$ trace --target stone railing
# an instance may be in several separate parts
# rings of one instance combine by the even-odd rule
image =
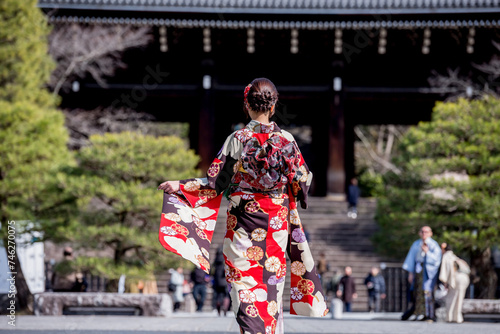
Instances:
[[[120,294],[116,293],[86,292],[79,293],[67,292],[47,292],[34,294],[34,312],[36,316],[47,315],[62,315],[69,310],[78,310],[83,313],[85,309],[90,310],[107,310],[118,309],[122,310],[127,309],[136,310],[133,314],[148,316],[154,316],[169,317],[172,312],[172,302],[171,297],[167,294],[146,294],[126,293]]]
[[[462,310],[463,314],[500,314],[500,300],[484,299],[464,299]]]

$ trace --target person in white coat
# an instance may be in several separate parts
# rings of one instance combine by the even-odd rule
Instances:
[[[442,260],[440,272],[439,276],[439,280],[444,283],[448,291],[445,299],[446,307],[446,321],[451,322],[462,323],[463,321],[462,308],[467,287],[469,286],[470,280],[469,276],[470,270],[467,264],[461,259],[456,256],[449,245],[447,245]]]
[[[170,282],[170,284],[172,284],[176,286],[175,291],[173,291],[174,311],[175,312],[180,309],[180,305],[184,300],[183,287],[184,281],[183,268],[178,266],[177,270],[171,269],[169,271],[171,275]]]

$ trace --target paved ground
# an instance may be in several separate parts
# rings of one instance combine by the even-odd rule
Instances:
[[[156,334],[160,332],[176,334],[187,334],[191,333],[212,334],[216,333],[227,334],[239,333],[239,329],[233,316],[221,317],[208,313],[179,313],[170,318],[122,316],[17,316],[15,328],[8,325],[5,315],[0,324],[0,333],[52,334]],[[344,318],[340,320],[334,320],[330,318],[311,318],[285,315],[285,333],[308,334],[322,333],[341,334],[399,334],[403,333],[442,334],[500,334],[500,324],[488,322],[466,322],[462,324],[432,323],[408,321],[404,322],[399,320],[400,313],[371,314],[367,313],[352,313],[344,314]]]

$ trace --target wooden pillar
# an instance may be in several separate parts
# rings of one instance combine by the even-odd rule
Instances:
[[[332,91],[330,105],[328,137],[329,137],[327,177],[327,195],[344,194],[345,192],[345,184],[346,180],[345,165],[345,128],[344,105],[343,101],[344,97],[342,86],[342,80],[340,76],[332,78]]]
[[[311,154],[312,158],[311,163],[309,166],[313,172],[313,185],[311,189],[311,194],[315,196],[327,196],[327,173],[329,157],[329,125],[327,120],[329,119],[329,102],[325,98],[321,103],[315,106],[317,114],[311,117],[312,137]]]
[[[198,123],[198,153],[201,159],[199,168],[204,172],[207,170],[215,157],[216,152],[214,146],[215,120],[214,95],[212,71],[213,65],[212,61],[204,61],[202,64],[203,71],[202,82],[202,93],[201,104]]]

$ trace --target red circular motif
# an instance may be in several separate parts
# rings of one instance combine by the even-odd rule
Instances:
[[[229,268],[226,278],[227,282],[236,282],[241,280],[241,273],[238,269],[234,268]]]
[[[200,229],[196,228],[196,232],[199,237],[203,240],[204,240],[208,239],[206,233]]]
[[[298,283],[297,287],[298,287],[299,292],[303,294],[304,295],[309,295],[313,293],[314,289],[314,284],[311,280],[305,279],[301,279]]]
[[[247,256],[250,260],[257,261],[261,260],[263,258],[264,254],[264,253],[261,247],[256,246],[252,246],[247,249]]]
[[[210,269],[210,265],[208,261],[201,255],[197,255],[196,258],[198,261],[198,262],[200,265],[201,266],[208,270]]]
[[[286,221],[287,219],[288,213],[288,209],[286,207],[282,207],[278,212],[278,216],[281,220]]]
[[[251,317],[257,317],[258,315],[258,311],[257,307],[253,305],[250,305],[246,307],[246,313]]]
[[[218,195],[217,194],[215,190],[205,189],[200,191],[199,194],[200,198],[201,196],[209,198],[207,199],[214,198]]]
[[[190,233],[189,232],[187,228],[181,225],[177,224],[173,224],[172,226],[171,224],[171,228],[178,233],[183,235],[186,236]]]
[[[260,207],[259,203],[255,201],[250,201],[252,202],[248,202],[245,206],[245,209],[247,212],[254,213],[258,211],[259,211]]]
[[[209,168],[207,172],[207,175],[211,177],[213,177],[217,176],[220,171],[220,164],[215,162],[213,162]]]
[[[231,214],[228,214],[227,221],[227,229],[230,230],[234,229],[236,227],[237,223],[237,217]]]

